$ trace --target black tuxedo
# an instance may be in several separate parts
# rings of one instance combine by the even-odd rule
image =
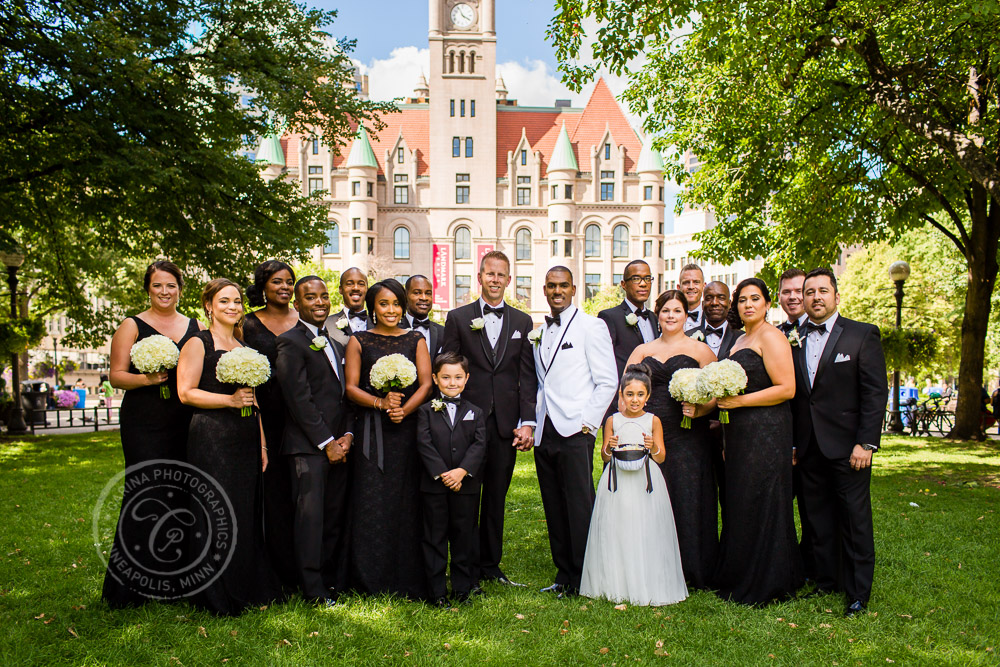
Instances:
[[[343,350],[334,340],[329,342],[339,371],[335,373],[325,351],[311,349],[313,335],[301,320],[296,326],[277,337],[277,357],[275,373],[284,397],[287,417],[282,442],[282,454],[292,457],[291,473],[295,507],[293,531],[296,565],[303,594],[308,598],[322,598],[330,595],[329,588],[342,590],[346,583],[345,515],[347,496],[348,466],[344,464],[331,465],[319,445],[331,439],[343,436],[348,428],[350,410],[344,398],[343,367]],[[326,446],[336,446],[332,441]]]
[[[430,356],[432,363],[441,350],[444,333],[444,326],[433,321],[429,321],[430,344],[429,349]],[[411,329],[410,323],[408,318],[408,314],[404,314],[403,318],[400,320],[399,327],[403,329]]]
[[[870,495],[871,468],[852,470],[849,459],[856,444],[879,445],[883,416],[888,394],[885,360],[877,327],[838,316],[832,327],[818,363],[814,381],[810,387],[807,363],[809,341],[806,327],[800,330],[801,344],[792,348],[796,377],[796,394],[793,400],[794,438],[802,482],[800,500],[804,505],[812,525],[816,583],[823,589],[844,589],[851,600],[868,601],[873,580],[875,555]]]
[[[474,319],[482,317],[480,301],[476,301],[449,312],[445,325],[441,351],[456,351],[469,359],[470,377],[462,397],[483,409],[486,420],[487,456],[481,475],[483,484],[480,514],[480,559],[481,576],[489,578],[504,576],[500,568],[501,561],[505,502],[516,460],[516,450],[512,447],[514,429],[522,422],[534,422],[537,382],[532,345],[528,338],[533,326],[530,316],[505,304],[501,332],[494,350],[491,346],[485,329],[473,330],[470,325]]]
[[[325,325],[331,338],[345,348],[349,339],[354,334],[349,325],[345,326],[339,323],[349,318],[343,309],[327,317]],[[369,316],[366,322],[365,330],[371,329],[374,325]]]
[[[598,316],[607,326],[612,339],[619,380],[623,374],[628,359],[637,346],[644,342],[638,325],[629,325],[626,321],[626,317],[634,312],[624,300],[617,306],[600,311]],[[647,310],[647,321],[650,323],[654,339],[660,335],[657,318],[652,311]],[[604,417],[604,421],[617,411],[617,394]]]
[[[479,474],[486,456],[486,421],[482,410],[464,399],[457,406],[454,425],[450,421],[447,408],[435,411],[429,402],[418,407],[417,446],[424,467],[421,482],[423,521],[423,554],[432,600],[446,596],[446,571],[450,543],[451,557],[451,575],[453,594],[460,596],[467,595],[478,579],[479,571],[477,560],[477,518],[482,481]],[[459,492],[449,490],[438,477],[442,474],[456,468],[464,468],[468,473]]]
[[[727,324],[722,339],[717,356],[718,361],[728,358],[733,346],[738,339],[744,335],[743,329],[734,329],[731,325]],[[698,326],[685,332],[687,336],[692,337],[699,331],[704,338],[707,324],[703,317],[702,323]],[[702,338],[703,342],[706,339]]]

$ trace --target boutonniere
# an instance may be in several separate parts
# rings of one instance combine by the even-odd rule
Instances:
[[[479,317],[472,320],[470,324],[470,328],[474,331],[479,331],[485,327],[485,321],[483,317]]]
[[[701,330],[697,330],[691,337],[692,339],[700,342],[704,342],[705,341],[705,337],[702,331]]]
[[[441,412],[444,408],[444,402],[440,399],[432,399],[431,404],[432,409],[436,412]]]
[[[543,330],[542,328],[537,328],[528,333],[527,339],[536,346],[539,345],[542,338]]]
[[[790,331],[787,337],[789,344],[793,347],[799,347],[801,344],[801,338],[799,334],[798,329],[794,328],[790,330]]]
[[[321,351],[327,346],[328,342],[325,336],[317,336],[312,339],[311,344],[309,348],[315,351]]]
[[[637,327],[639,319],[635,313],[630,313],[625,316],[625,320],[626,324],[632,327]]]
[[[349,328],[350,324],[348,317],[344,317],[337,321],[336,326],[338,329],[343,330]]]

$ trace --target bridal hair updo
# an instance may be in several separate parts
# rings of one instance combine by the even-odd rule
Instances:
[[[292,268],[284,262],[277,260],[269,260],[262,263],[254,270],[253,283],[248,286],[246,290],[246,295],[247,305],[256,308],[262,307],[266,305],[266,300],[264,291],[267,283],[275,274],[283,270],[288,271],[292,278],[293,284],[295,281],[295,274]]]
[[[183,290],[184,282],[182,273],[178,266],[169,260],[157,260],[150,264],[146,269],[143,280],[143,290],[148,293],[151,285],[153,275],[157,271],[165,272],[171,275],[176,279],[179,289]]]
[[[209,311],[208,307],[211,303],[216,295],[225,288],[230,286],[235,287],[242,301],[244,295],[242,290],[238,284],[226,278],[218,278],[209,282],[204,286],[201,297],[201,302],[206,316],[211,324],[212,319],[209,315]],[[234,326],[234,335],[237,340],[243,341],[243,324],[246,316],[242,316]],[[245,303],[243,303],[243,309],[245,313]]]
[[[628,365],[624,372],[621,381],[621,391],[623,391],[628,384],[632,382],[639,382],[645,386],[647,394],[651,393],[651,372],[645,364],[639,363]]]
[[[671,289],[663,292],[657,297],[654,308],[655,308],[655,313],[658,319],[660,312],[666,303],[671,300],[676,300],[680,302],[686,315],[689,311],[687,301],[684,293],[679,290]]]
[[[762,279],[755,277],[751,277],[743,280],[737,285],[732,294],[730,309],[727,318],[730,326],[736,329],[742,329],[744,324],[739,314],[738,308],[739,298],[743,289],[750,286],[758,287],[766,303],[769,305],[772,303],[769,289],[766,284]]]

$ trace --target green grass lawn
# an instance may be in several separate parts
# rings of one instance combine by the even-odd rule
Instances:
[[[875,587],[869,616],[844,620],[842,597],[830,595],[795,600],[758,610],[725,603],[702,591],[672,607],[616,609],[612,603],[579,598],[561,602],[536,591],[554,578],[532,457],[521,454],[508,504],[504,571],[531,588],[512,591],[488,585],[487,596],[471,606],[446,611],[390,598],[347,597],[335,609],[320,609],[295,601],[249,612],[238,619],[217,618],[183,604],[150,604],[137,610],[111,611],[99,599],[104,570],[92,543],[91,514],[102,487],[124,466],[117,432],[0,442],[0,664],[170,665],[367,663],[460,664],[483,662],[524,665],[564,663],[623,665],[635,663],[872,665],[877,664],[996,664],[1000,641],[1000,457],[996,443],[949,443],[926,439],[891,438],[877,456],[873,487],[877,556]]]

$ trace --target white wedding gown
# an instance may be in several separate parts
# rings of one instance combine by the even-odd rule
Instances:
[[[617,490],[609,490],[611,463],[606,466],[601,477],[590,525],[579,594],[592,598],[602,597],[617,603],[625,602],[637,606],[659,606],[672,604],[687,599],[688,591],[684,579],[672,508],[663,475],[653,462],[648,478],[653,490],[647,493],[647,473],[644,465],[632,470],[623,469],[619,462],[617,469]],[[652,413],[647,413],[636,419],[630,419],[619,413],[614,413],[612,425],[613,431],[623,442],[622,428],[652,434]]]

